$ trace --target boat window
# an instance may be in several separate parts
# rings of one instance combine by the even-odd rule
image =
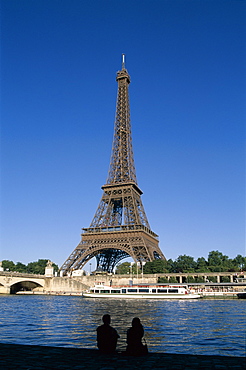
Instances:
[[[111,293],[120,293],[120,290],[111,290]]]
[[[137,289],[128,289],[128,292],[135,292],[133,293],[137,292]]]
[[[178,293],[178,289],[169,289],[169,293]]]
[[[95,293],[99,293],[99,290],[95,290]]]
[[[160,293],[167,293],[167,289],[157,289],[157,292]]]
[[[156,293],[156,289],[152,289],[152,293]]]
[[[101,290],[100,293],[110,293],[110,291],[108,290]]]
[[[139,292],[145,293],[149,293],[149,289],[145,288],[139,288]]]
[[[122,293],[126,293],[126,289],[122,289]]]

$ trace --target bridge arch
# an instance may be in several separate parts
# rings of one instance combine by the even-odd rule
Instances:
[[[34,281],[28,280],[22,280],[17,282],[16,282],[11,285],[10,288],[10,294],[15,294],[22,291],[25,292],[30,291],[28,292],[32,292],[35,288],[40,287],[44,287],[41,284]]]

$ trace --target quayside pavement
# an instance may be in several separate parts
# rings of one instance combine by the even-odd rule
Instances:
[[[98,350],[90,349],[66,348],[61,347],[35,346],[8,344],[0,344],[0,369],[5,370],[18,369],[39,370],[50,369],[48,370],[63,369],[71,370],[76,369],[101,370],[150,369],[158,369],[183,370],[194,369],[198,370],[203,369],[217,370],[228,369],[238,370],[245,369],[245,357],[209,356],[175,354],[157,353],[150,353],[146,356],[142,357],[133,357],[125,356],[119,353],[112,355],[101,355]]]

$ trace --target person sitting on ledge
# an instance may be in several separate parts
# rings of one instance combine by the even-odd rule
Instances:
[[[118,338],[120,337],[117,332],[114,328],[110,326],[111,319],[109,314],[105,314],[102,318],[103,324],[97,328],[97,345],[101,353],[108,354],[114,353],[115,352]]]
[[[126,354],[132,356],[139,356],[146,355],[148,352],[147,345],[143,345],[142,340],[142,339],[144,335],[144,329],[138,317],[135,317],[132,321],[132,327],[127,330],[127,343]]]

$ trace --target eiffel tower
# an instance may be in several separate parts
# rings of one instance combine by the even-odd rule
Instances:
[[[158,245],[158,235],[151,231],[144,209],[141,199],[142,192],[138,186],[137,182],[133,154],[129,102],[128,87],[130,83],[130,77],[125,67],[125,57],[123,53],[122,60],[122,70],[118,71],[116,79],[118,88],[115,125],[110,166],[106,184],[102,186],[103,194],[97,210],[89,228],[83,228],[82,238],[79,244],[63,264],[60,269],[64,275],[72,271],[83,267],[91,258],[96,257],[97,265],[97,269],[107,272],[112,272],[117,263],[121,260],[127,257],[132,257],[135,262],[141,263],[158,259],[165,259]]]

